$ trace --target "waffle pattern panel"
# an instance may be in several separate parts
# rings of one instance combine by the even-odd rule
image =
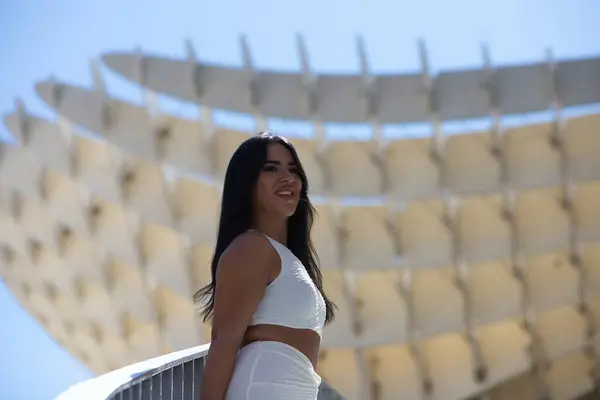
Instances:
[[[440,144],[433,139],[408,139],[380,142],[295,140],[309,176],[311,192],[319,214],[313,237],[321,259],[326,289],[340,308],[336,321],[325,330],[318,371],[326,381],[350,399],[461,399],[479,395],[494,399],[576,398],[597,386],[600,363],[600,139],[600,116],[588,116],[503,130],[450,136]],[[60,115],[56,122],[30,114],[20,102],[4,121],[18,140],[18,144],[2,144],[0,156],[0,273],[17,297],[64,346],[96,372],[105,372],[143,359],[209,342],[209,328],[196,317],[191,295],[210,278],[208,266],[214,243],[223,173],[234,148],[251,133],[215,128],[204,122],[150,113],[148,109],[111,98],[105,91],[46,81],[35,86],[40,96]],[[82,130],[97,132],[100,138],[92,138]]]
[[[494,109],[503,115],[520,114],[546,109],[559,91],[562,105],[568,107],[600,102],[600,57],[557,62],[549,51],[546,56],[546,62],[524,65],[492,66],[489,48],[482,48],[483,68],[465,70],[443,71],[435,75],[431,73],[429,57],[424,43],[420,43],[419,52],[421,70],[404,74],[375,74],[370,70],[368,57],[363,53],[359,55],[361,68],[359,74],[320,74],[312,68],[310,59],[303,45],[299,46],[300,71],[290,73],[258,70],[242,43],[243,69],[205,63],[197,58],[194,51],[188,47],[187,57],[183,59],[166,58],[141,52],[112,52],[101,56],[106,66],[122,76],[154,91],[214,108],[261,116],[299,120],[317,120],[362,123],[373,120],[388,124],[428,121],[433,113],[443,120],[450,120],[485,117]]]

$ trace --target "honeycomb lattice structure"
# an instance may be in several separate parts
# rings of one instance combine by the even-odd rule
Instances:
[[[600,59],[442,73],[388,76],[322,76],[308,74],[282,74],[254,71],[249,60],[243,69],[208,66],[193,59],[175,60],[121,52],[102,57],[110,69],[150,90],[201,104],[202,120],[157,114],[150,109],[109,97],[96,67],[94,89],[45,80],[35,90],[60,116],[55,122],[29,114],[21,102],[4,120],[19,142],[0,146],[0,274],[18,299],[64,347],[98,374],[144,359],[209,341],[209,327],[200,322],[191,295],[209,280],[209,262],[215,238],[222,178],[231,153],[251,133],[218,128],[211,123],[209,106],[254,114],[261,125],[268,116],[314,119],[317,137],[293,140],[306,168],[319,214],[313,236],[321,260],[326,290],[340,307],[336,321],[325,330],[318,373],[349,399],[457,399],[486,394],[492,399],[570,399],[591,391],[596,386],[600,359],[600,114],[562,119],[561,106],[600,102]],[[329,140],[319,133],[325,120],[372,123],[374,134],[371,141]],[[382,140],[381,124],[417,121],[431,121],[436,129],[431,138]],[[438,126],[443,119],[487,116],[494,122],[489,131],[443,136]],[[547,108],[552,103],[557,117],[551,122],[502,129],[500,115]],[[81,128],[97,133],[100,139],[81,134]]]

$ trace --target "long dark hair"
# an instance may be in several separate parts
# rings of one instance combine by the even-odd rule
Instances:
[[[325,300],[326,308],[326,323],[333,321],[336,307],[334,303],[328,299],[323,290],[322,275],[319,268],[318,258],[310,237],[311,230],[316,212],[308,197],[308,183],[307,178],[296,151],[290,142],[286,139],[268,132],[263,132],[248,139],[240,145],[233,155],[228,165],[225,177],[222,198],[220,218],[216,245],[211,263],[211,282],[199,290],[194,296],[194,301],[200,304],[200,313],[205,323],[212,318],[214,311],[217,266],[220,258],[223,253],[236,237],[250,229],[252,220],[252,189],[267,158],[267,146],[276,143],[280,144],[287,148],[296,164],[297,170],[302,183],[302,187],[299,204],[294,214],[288,219],[287,236],[287,246],[296,257],[302,262],[311,278]]]

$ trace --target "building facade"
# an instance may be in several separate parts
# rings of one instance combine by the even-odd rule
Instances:
[[[211,116],[214,108],[254,115],[258,130],[267,129],[269,118],[313,121],[315,134],[310,138],[292,138],[307,171],[318,214],[312,236],[321,260],[326,290],[339,307],[337,319],[324,333],[318,373],[347,399],[459,399],[483,396],[493,399],[573,399],[595,390],[600,374],[600,114],[572,115],[563,109],[600,103],[600,58],[474,69],[429,74],[426,53],[421,45],[423,70],[410,75],[372,75],[362,49],[360,75],[324,75],[313,72],[303,46],[299,46],[303,69],[299,74],[256,71],[243,41],[244,68],[209,65],[198,60],[190,46],[186,59],[169,59],[136,52],[109,53],[100,57],[106,67],[150,92],[167,95],[198,105],[198,120],[165,114],[151,107],[118,100],[106,92],[98,66],[92,68],[95,86],[88,88],[50,80],[37,83],[37,93],[58,114],[55,122],[31,114],[20,101],[4,121],[19,143],[3,144],[0,159],[1,251],[0,274],[14,294],[62,345],[96,373],[105,373],[144,360],[209,342],[209,327],[199,321],[191,296],[209,280],[209,263],[216,232],[221,184],[229,158],[239,143],[253,133],[216,127]],[[333,140],[325,133],[328,122],[371,124],[371,140]],[[429,122],[433,134],[420,138],[394,138],[384,133],[387,126]],[[487,117],[489,129],[461,134],[445,135],[443,122]],[[546,110],[554,112],[547,121],[507,127],[503,122],[510,116]]]

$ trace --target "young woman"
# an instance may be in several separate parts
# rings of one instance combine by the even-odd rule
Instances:
[[[217,241],[211,267],[212,282],[195,294],[195,300],[201,301],[204,320],[212,319],[212,337],[201,388],[201,400],[316,400],[321,378],[315,373],[323,325],[333,320],[335,306],[323,292],[322,279],[310,235],[315,211],[308,198],[308,181],[295,149],[287,139],[265,132],[246,140],[234,153],[226,171]]]

